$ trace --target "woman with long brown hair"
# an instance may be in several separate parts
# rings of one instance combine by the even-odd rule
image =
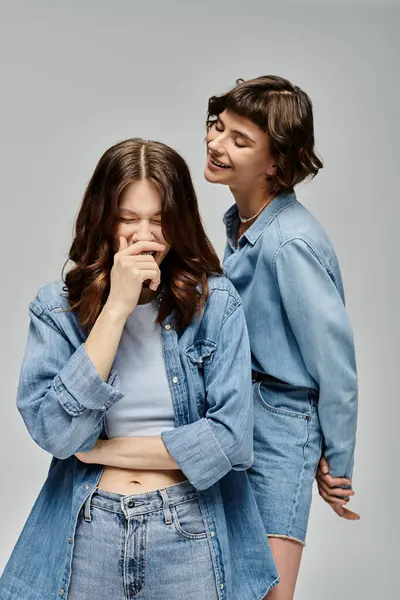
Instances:
[[[259,599],[278,579],[245,470],[251,465],[253,424],[249,343],[240,299],[232,285],[222,276],[219,261],[204,232],[188,167],[180,155],[164,144],[131,138],[112,147],[101,158],[88,185],[76,223],[76,230],[69,257],[73,263],[65,278],[65,284],[53,283],[41,288],[30,306],[30,327],[16,402],[32,438],[53,457],[49,474],[0,581],[1,600],[55,598],[72,600],[111,599],[172,600]]]

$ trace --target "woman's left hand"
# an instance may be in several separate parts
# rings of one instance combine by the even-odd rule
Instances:
[[[354,496],[354,491],[351,489],[345,489],[341,486],[351,486],[352,484],[351,480],[344,478],[334,478],[329,472],[329,465],[325,457],[321,457],[316,475],[319,493],[322,498],[328,503],[337,515],[348,520],[359,520],[361,516],[345,507],[345,506],[349,501],[351,496]]]

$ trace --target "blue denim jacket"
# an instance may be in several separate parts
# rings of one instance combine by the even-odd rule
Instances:
[[[253,447],[252,443],[253,423],[249,342],[240,299],[232,285],[223,276],[209,279],[210,293],[202,318],[197,318],[180,334],[174,329],[172,315],[164,321],[162,333],[164,358],[174,405],[176,428],[162,434],[165,445],[197,492],[208,533],[219,597],[223,600],[259,599],[278,577],[245,469],[252,463]],[[30,328],[19,384],[17,404],[32,438],[53,457],[47,479],[35,504],[0,581],[0,600],[66,599],[67,595],[77,519],[80,510],[97,485],[102,473],[102,466],[84,464],[75,458],[74,453],[91,449],[102,432],[107,410],[122,397],[117,373],[113,369],[107,382],[100,378],[85,350],[85,336],[74,313],[65,311],[68,302],[59,282],[42,288],[30,306]]]
[[[356,434],[357,410],[357,378],[353,334],[345,306],[343,286],[338,261],[329,239],[317,221],[296,198],[295,193],[279,195],[261,214],[252,226],[241,237],[236,250],[235,243],[239,221],[236,204],[228,210],[224,218],[228,239],[224,259],[225,273],[241,296],[250,338],[253,370],[272,376],[296,387],[310,388],[319,392],[318,412],[324,439],[324,452],[334,476],[351,478]]]

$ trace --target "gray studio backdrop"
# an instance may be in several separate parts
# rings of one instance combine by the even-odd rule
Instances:
[[[206,227],[220,254],[224,246],[224,230],[220,219],[231,201],[228,190],[203,182],[204,142],[204,118],[208,96],[226,90],[235,80],[273,72],[288,77],[307,91],[314,101],[317,147],[326,165],[315,181],[298,189],[299,197],[324,225],[337,248],[343,271],[348,307],[355,328],[360,380],[360,417],[354,481],[357,497],[350,503],[363,517],[359,523],[342,522],[315,493],[307,546],[298,585],[296,600],[398,599],[396,561],[399,531],[398,499],[399,399],[397,382],[399,325],[398,255],[399,201],[397,186],[400,94],[399,77],[400,6],[395,2],[274,2],[250,0],[187,1],[20,1],[0,2],[0,49],[1,295],[0,299],[1,419],[0,572],[4,566],[45,477],[50,458],[31,441],[15,408],[16,385],[28,327],[27,307],[39,286],[58,278],[71,240],[73,221],[86,184],[100,155],[110,144],[133,135],[167,142],[184,154],[192,170]]]

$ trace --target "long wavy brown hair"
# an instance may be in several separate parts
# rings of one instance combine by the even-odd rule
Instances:
[[[286,79],[273,75],[266,75],[245,81],[241,79],[237,80],[237,86],[224,94],[211,97],[208,102],[207,127],[209,129],[218,116],[226,109],[231,111],[250,120],[257,125],[268,135],[271,151],[276,163],[276,174],[270,178],[270,189],[275,194],[292,191],[295,185],[306,179],[315,177],[323,166],[322,162],[315,152],[313,109],[311,99],[304,91]]]
[[[160,295],[159,322],[173,312],[177,328],[181,329],[188,325],[196,315],[201,312],[208,297],[208,276],[222,273],[219,259],[205,232],[199,212],[197,200],[189,169],[184,159],[173,149],[162,143],[134,138],[120,142],[107,150],[98,163],[85,192],[75,225],[75,233],[68,257],[74,264],[66,274],[64,279],[71,310],[76,311],[81,325],[86,332],[90,331],[107,299],[110,289],[110,274],[113,263],[115,242],[119,220],[119,203],[121,194],[125,187],[132,182],[145,179],[151,182],[160,193],[162,204],[162,226],[163,234],[171,249],[160,266],[162,290]]]

